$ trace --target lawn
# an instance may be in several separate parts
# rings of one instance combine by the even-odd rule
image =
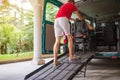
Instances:
[[[21,53],[15,53],[17,54],[13,53],[15,54],[10,54],[0,55],[0,61],[7,61],[18,60],[25,59],[29,59],[33,57],[33,52],[25,52]]]
[[[9,63],[14,62],[23,61],[28,60],[32,60],[33,56],[33,52],[32,51],[30,52],[25,52],[19,53],[9,54],[1,55],[0,53],[0,63],[3,63],[1,64],[6,63],[7,63],[11,62]],[[42,54],[42,57],[45,58],[49,58],[53,57],[53,54]]]

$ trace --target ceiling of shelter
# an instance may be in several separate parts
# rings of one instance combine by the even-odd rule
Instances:
[[[109,17],[113,16],[120,15],[120,0],[74,0],[77,2],[75,3],[78,8],[79,11],[84,13],[91,17],[98,19],[103,19],[101,18]],[[64,3],[68,1],[66,0],[59,0],[62,1]]]

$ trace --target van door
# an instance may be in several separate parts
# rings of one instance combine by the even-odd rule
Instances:
[[[43,30],[42,34],[43,32],[42,37],[42,53],[53,53],[53,46],[55,41],[54,30],[54,19],[55,15],[57,12],[59,8],[59,6],[60,6],[63,4],[57,1],[51,0],[45,0],[44,3],[44,8],[43,23],[42,32]]]

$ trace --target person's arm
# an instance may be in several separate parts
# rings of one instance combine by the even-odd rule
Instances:
[[[79,20],[83,20],[83,18],[78,11],[73,12],[76,14]]]
[[[94,30],[95,31],[94,27],[92,26],[87,22],[86,23],[89,30]]]
[[[81,14],[77,11],[73,12],[76,14],[79,20],[85,20],[83,16],[81,16]],[[95,30],[93,26],[92,26],[87,22],[85,21],[87,25],[87,26],[89,29],[90,30]]]
[[[70,20],[75,21],[77,19],[71,18],[70,19]]]

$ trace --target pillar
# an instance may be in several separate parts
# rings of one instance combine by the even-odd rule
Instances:
[[[29,0],[29,1],[31,4],[33,8],[34,14],[34,50],[33,63],[40,65],[45,63],[44,59],[42,57],[42,26],[43,12],[44,0]]]

